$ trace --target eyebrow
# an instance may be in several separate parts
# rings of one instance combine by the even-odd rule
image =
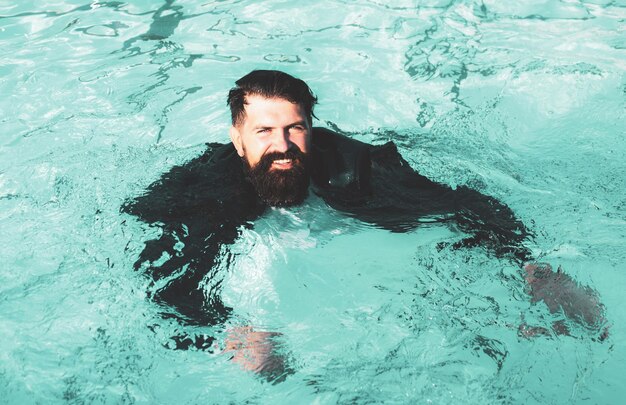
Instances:
[[[306,127],[306,121],[304,120],[300,120],[302,121],[297,121],[289,124],[284,127],[287,128],[299,125]],[[262,125],[257,125],[252,128],[253,130],[264,129],[271,129],[276,127],[260,124]]]

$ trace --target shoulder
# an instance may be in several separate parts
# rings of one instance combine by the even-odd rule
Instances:
[[[180,165],[176,165],[162,175],[145,189],[141,195],[128,200],[121,206],[121,211],[138,217],[146,222],[166,221],[173,218],[187,215],[200,209],[205,210],[213,208],[222,201],[231,199],[236,192],[237,188],[222,186],[240,184],[243,178],[243,174],[241,162],[232,144],[210,143],[202,154]]]
[[[345,134],[339,133],[326,128],[318,127],[314,127],[313,132],[312,143],[314,152],[320,153],[340,155],[367,155],[367,159],[371,160],[374,165],[379,164],[398,164],[402,165],[406,163],[399,152],[397,146],[393,141],[389,141],[384,144],[378,145],[374,145],[354,139]]]
[[[315,148],[326,150],[339,148],[347,151],[357,149],[368,149],[373,146],[350,137],[345,134],[339,133],[323,127],[313,127],[312,143]]]
[[[369,190],[370,170],[371,163],[370,158],[370,151],[371,145],[354,139],[326,128],[313,127],[311,160],[312,164],[311,178],[316,186],[323,188],[342,188],[363,192]]]
[[[312,143],[314,148],[325,150],[339,149],[342,151],[349,152],[359,150],[366,150],[373,155],[371,156],[379,158],[400,157],[397,147],[393,141],[388,141],[387,143],[379,145],[374,145],[360,141],[351,137],[346,134],[334,131],[330,129],[322,127],[313,127]]]
[[[348,136],[325,128],[315,127],[313,133],[313,151],[318,153],[317,162],[322,162],[316,168],[321,167],[320,172],[326,172],[329,179],[326,183],[330,184],[345,185],[356,182],[361,190],[371,190],[375,183],[384,187],[400,183],[421,189],[442,187],[423,176],[404,159],[395,143],[391,141],[378,145],[374,145],[359,141]]]

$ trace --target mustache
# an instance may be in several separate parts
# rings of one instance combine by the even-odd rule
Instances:
[[[255,170],[268,171],[275,160],[289,159],[293,161],[295,165],[300,164],[305,160],[305,156],[296,145],[285,152],[272,152],[262,156],[258,163],[252,168]]]

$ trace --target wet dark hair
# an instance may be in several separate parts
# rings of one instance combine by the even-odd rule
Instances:
[[[310,124],[314,116],[313,109],[317,99],[307,84],[302,80],[280,71],[272,70],[255,70],[236,81],[236,86],[229,91],[227,102],[231,111],[232,125],[238,125],[243,122],[245,115],[244,107],[246,103],[246,97],[252,95],[257,95],[266,98],[278,98],[286,100],[299,105],[303,108]]]

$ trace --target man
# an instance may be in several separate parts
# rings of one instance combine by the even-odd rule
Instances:
[[[499,257],[507,257],[522,265],[531,260],[531,254],[524,244],[530,234],[508,207],[494,199],[466,187],[451,188],[431,181],[413,170],[401,156],[392,142],[379,146],[366,144],[326,129],[312,127],[313,109],[317,100],[305,82],[280,71],[256,70],[238,80],[228,96],[232,122],[230,132],[231,144],[209,144],[206,152],[187,163],[173,168],[148,188],[148,192],[124,205],[123,210],[149,223],[160,224],[163,230],[162,236],[147,243],[136,264],[154,280],[152,298],[163,305],[165,313],[189,324],[217,325],[227,318],[230,311],[221,301],[219,276],[216,263],[229,263],[228,253],[217,260],[221,247],[235,242],[241,227],[248,227],[270,206],[288,207],[302,203],[311,191],[325,200],[328,205],[362,221],[396,232],[412,230],[425,221],[452,221],[469,236],[455,244],[453,248],[483,246]],[[556,300],[566,300],[566,296],[550,294],[556,284],[546,289],[542,280],[555,280],[548,266],[528,266],[529,281],[551,310],[565,310]],[[601,308],[594,294],[578,294],[586,311],[585,323],[598,323],[602,320]],[[182,336],[177,341],[177,348],[207,348],[212,340]],[[576,318],[581,310],[575,306],[569,316]],[[576,291],[577,283],[569,283],[569,288]]]

